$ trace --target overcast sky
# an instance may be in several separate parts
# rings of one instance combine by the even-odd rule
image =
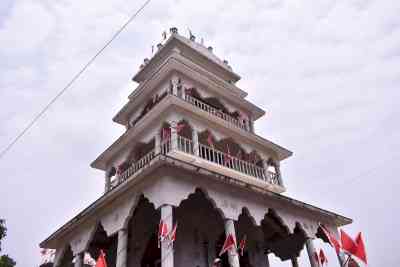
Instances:
[[[212,45],[217,55],[228,60],[233,69],[243,77],[238,85],[249,93],[248,99],[266,110],[268,115],[256,122],[257,133],[295,152],[293,157],[281,163],[288,195],[353,218],[355,223],[345,229],[354,237],[359,230],[363,231],[371,266],[394,266],[400,262],[399,249],[400,237],[398,233],[400,152],[399,100],[400,96],[400,0],[290,0],[234,1],[210,0],[194,1],[154,0],[81,78],[12,149],[0,162],[2,177],[0,185],[0,216],[7,220],[8,236],[3,244],[4,252],[15,258],[19,266],[36,266],[40,261],[38,243],[101,195],[104,181],[102,172],[89,168],[90,163],[123,132],[123,128],[111,120],[136,85],[129,81],[144,58],[150,56],[152,45],[160,42],[162,31],[176,25],[182,34],[187,35],[187,27],[207,45]],[[83,1],[75,0],[52,1],[0,0],[0,147],[4,148],[116,30],[143,2],[134,0]],[[316,246],[329,250],[330,266],[338,266],[331,249],[317,242]],[[274,261],[273,266],[290,266]],[[308,266],[303,253],[301,262]]]

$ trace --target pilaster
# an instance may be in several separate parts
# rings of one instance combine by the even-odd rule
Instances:
[[[161,267],[173,267],[174,265],[174,255],[173,246],[171,246],[169,242],[164,241],[161,245]],[[161,220],[166,224],[169,232],[173,227],[173,207],[170,205],[165,205],[160,208],[161,210]]]
[[[116,267],[127,267],[127,263],[128,235],[128,229],[120,229],[118,232],[118,237],[117,252]]]

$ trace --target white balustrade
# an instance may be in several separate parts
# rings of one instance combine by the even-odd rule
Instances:
[[[207,104],[200,100],[189,95],[185,95],[185,100],[189,103],[207,112],[212,115],[220,118],[232,124],[237,127],[247,131],[246,125],[241,122],[237,119],[236,119],[229,115]]]

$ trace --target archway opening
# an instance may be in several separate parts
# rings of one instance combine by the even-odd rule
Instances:
[[[97,259],[102,249],[106,256],[107,266],[113,267],[116,265],[117,247],[118,237],[117,239],[117,234],[111,235],[113,236],[108,237],[103,227],[100,222],[97,227],[94,235],[88,247],[88,251],[92,258]]]

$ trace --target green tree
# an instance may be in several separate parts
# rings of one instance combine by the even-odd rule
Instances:
[[[11,258],[7,255],[2,255],[0,258],[0,267],[12,267],[16,266],[16,262]],[[4,237],[6,237],[7,229],[5,225],[5,221],[4,219],[0,219],[0,253],[1,251],[1,242]]]

